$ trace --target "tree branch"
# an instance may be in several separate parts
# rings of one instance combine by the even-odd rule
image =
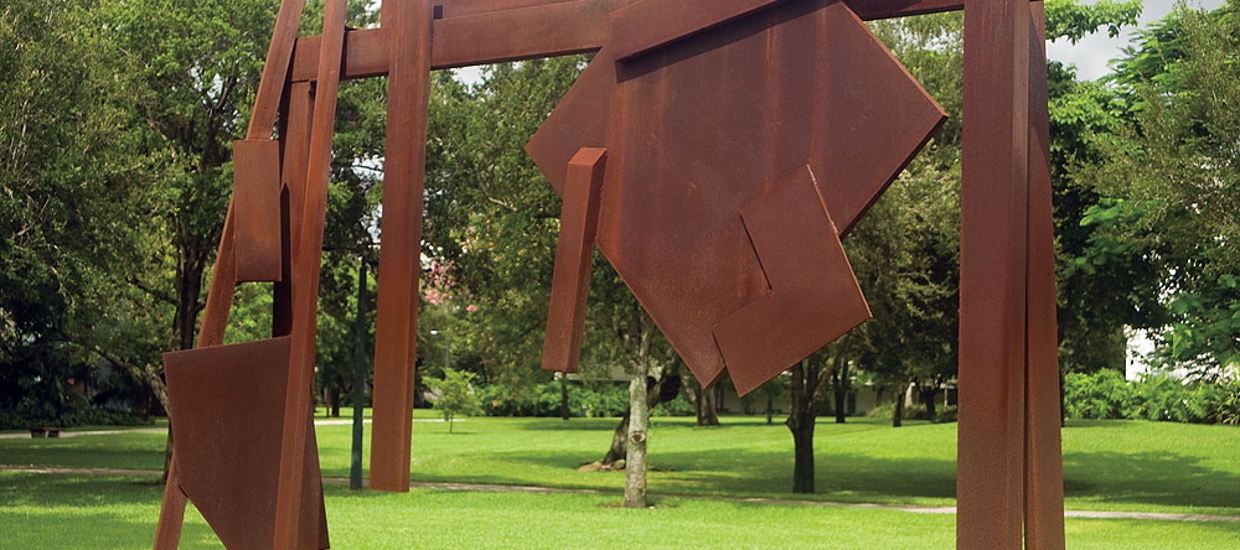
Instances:
[[[171,296],[150,287],[144,284],[135,277],[131,276],[128,282],[140,290],[152,297],[162,302],[166,303],[175,307],[177,305],[177,301]]]

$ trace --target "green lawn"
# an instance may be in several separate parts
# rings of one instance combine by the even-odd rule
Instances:
[[[420,548],[590,548],[631,537],[627,546],[642,548],[850,548],[903,549],[952,548],[955,516],[916,514],[896,511],[773,505],[662,497],[654,510],[614,509],[615,498],[607,495],[490,493],[417,490],[407,494],[353,493],[342,487],[328,486],[327,505],[333,547],[391,549]],[[160,488],[148,478],[100,476],[62,476],[0,472],[0,537],[4,548],[37,549],[149,549],[158,515]],[[1240,524],[1068,519],[1067,546],[1074,549],[1215,549],[1232,547],[1240,537]],[[220,548],[204,521],[191,508],[183,534],[181,549]]]
[[[780,424],[767,425],[761,417],[725,417],[722,428],[697,428],[686,418],[654,418],[650,444],[650,491],[657,495],[730,495],[937,506],[954,505],[955,424],[910,423],[900,430],[870,419],[852,419],[845,426],[822,420],[816,434],[818,495],[791,495],[792,443],[788,430]],[[1240,428],[1126,421],[1073,422],[1063,431],[1067,505],[1069,509],[1172,512],[1240,515]],[[526,485],[620,491],[624,481],[621,473],[576,472],[575,467],[600,457],[609,442],[615,419],[573,419],[479,418],[459,420],[452,435],[431,411],[417,411],[413,453],[413,480]],[[162,465],[164,436],[158,432],[49,439],[0,439],[0,463],[88,467],[159,469]],[[331,424],[317,428],[324,472],[329,477],[348,477],[351,427]]]
[[[624,480],[621,473],[578,472],[575,467],[598,458],[608,445],[616,420],[475,418],[458,421],[452,435],[432,411],[418,411],[414,425],[413,480],[542,486],[599,490],[603,494],[528,494],[417,490],[409,494],[352,493],[340,486],[329,486],[327,504],[335,548],[485,547],[516,548],[576,548],[635,535],[637,547],[824,548],[951,548],[955,516],[915,514],[902,511],[746,503],[689,496],[762,497],[868,503],[949,506],[954,504],[955,424],[912,423],[896,430],[879,421],[856,419],[840,426],[823,419],[816,432],[818,495],[788,494],[792,464],[791,436],[781,424],[767,425],[761,417],[726,417],[721,428],[697,428],[686,418],[655,417],[650,441],[650,490],[658,507],[643,511],[615,509]],[[1063,432],[1068,509],[1169,512],[1240,515],[1240,428],[1159,423],[1110,421],[1071,423]],[[148,548],[158,513],[161,489],[152,478],[32,474],[0,472],[0,548]],[[45,439],[0,439],[0,464],[151,469],[162,467],[164,434],[141,432]],[[1192,522],[1068,519],[1069,548],[1167,548],[1231,548],[1240,540],[1240,522]],[[317,427],[325,476],[347,477],[351,427],[345,423]],[[182,548],[219,548],[217,542],[201,518],[190,509]]]

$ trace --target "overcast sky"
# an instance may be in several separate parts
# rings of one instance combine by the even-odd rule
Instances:
[[[1087,36],[1075,45],[1066,40],[1062,40],[1048,44],[1048,55],[1051,59],[1076,65],[1078,69],[1078,79],[1091,80],[1107,75],[1108,69],[1107,62],[1122,55],[1122,49],[1131,42],[1133,28],[1127,28],[1120,37],[1113,39],[1108,36],[1105,29],[1095,35]],[[1145,0],[1145,8],[1141,17],[1141,27],[1145,27],[1147,23],[1164,18],[1176,6],[1176,0]],[[1225,0],[1189,0],[1189,5],[1212,9],[1220,7]],[[1094,4],[1098,0],[1082,0],[1083,4]]]

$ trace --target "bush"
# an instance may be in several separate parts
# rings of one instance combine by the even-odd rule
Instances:
[[[1140,380],[1128,381],[1117,370],[1103,370],[1093,374],[1067,373],[1064,379],[1064,410],[1066,417],[1080,419],[1121,419],[1213,424],[1218,423],[1237,424],[1237,406],[1240,402],[1240,382],[1233,380],[1221,382],[1185,381],[1164,375],[1145,375]]]
[[[552,380],[529,389],[512,389],[498,385],[487,386],[480,391],[484,411],[489,416],[520,416],[557,417],[561,415],[561,388],[559,380]],[[571,416],[588,417],[618,417],[628,410],[628,396],[627,387],[605,383],[595,386],[587,386],[577,382],[570,382],[567,387],[569,408]]]

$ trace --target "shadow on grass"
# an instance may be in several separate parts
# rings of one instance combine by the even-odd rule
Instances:
[[[1064,454],[1065,496],[1083,498],[1105,502],[1196,507],[1240,507],[1240,478],[1234,474],[1202,466],[1198,457],[1169,453],[1138,453],[1089,452]]]
[[[955,491],[955,461],[926,459],[878,459],[859,454],[821,454],[816,461],[818,495],[791,494],[793,461],[790,453],[733,449],[726,452],[706,453],[689,451],[651,453],[649,487],[652,492],[671,495],[760,496],[783,498],[908,503],[936,499],[953,499]],[[576,467],[598,457],[551,451],[520,451],[494,452],[490,458],[515,464],[512,472],[520,472],[536,466],[562,470],[563,474],[549,484],[542,478],[497,473],[492,469],[486,472],[433,476],[413,472],[413,480],[508,485],[549,485],[559,488],[611,491],[623,489],[624,472],[577,472]]]

